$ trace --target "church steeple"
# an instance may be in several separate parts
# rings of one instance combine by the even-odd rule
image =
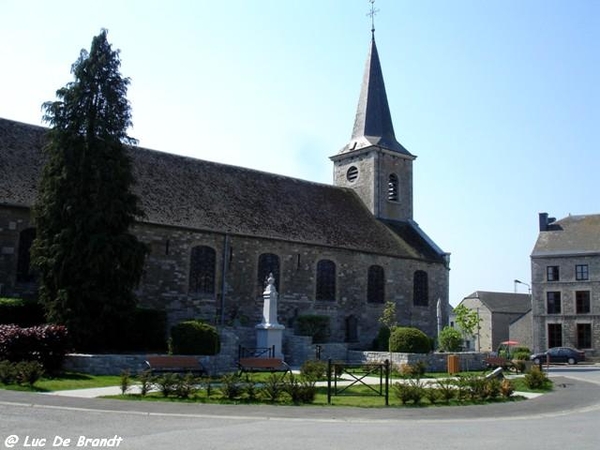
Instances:
[[[373,29],[371,43],[365,67],[363,79],[352,135],[350,141],[339,153],[346,153],[372,146],[376,146],[408,156],[413,157],[396,139],[390,111],[380,61],[374,36]]]
[[[349,143],[340,150],[337,155],[330,157],[334,164],[334,185],[351,188],[356,192],[370,211],[379,219],[398,221],[411,221],[413,213],[413,183],[412,165],[416,157],[400,144],[396,139],[384,83],[383,75],[374,36],[374,26],[372,26],[372,34],[352,135]],[[372,8],[370,16],[374,13]]]

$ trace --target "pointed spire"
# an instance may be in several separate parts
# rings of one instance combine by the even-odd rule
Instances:
[[[396,139],[386,94],[382,71],[374,36],[374,30],[372,30],[371,44],[366,64],[352,136],[350,141],[339,153],[346,153],[372,146],[377,146],[415,158]]]

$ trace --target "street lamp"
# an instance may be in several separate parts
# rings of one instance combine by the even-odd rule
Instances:
[[[531,296],[531,286],[528,284],[521,281],[517,279],[515,279],[514,282],[514,290],[516,294],[517,292],[517,284],[521,284],[527,286],[528,290],[528,292]]]

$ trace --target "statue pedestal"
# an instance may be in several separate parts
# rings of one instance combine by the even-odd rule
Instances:
[[[275,325],[269,324],[258,324],[255,328],[256,330],[257,348],[274,348],[274,357],[283,359],[282,344],[284,326],[279,324]]]
[[[274,348],[274,352],[273,357],[279,358],[283,359],[282,342],[284,326],[278,323],[277,316],[277,310],[278,294],[275,288],[273,275],[270,274],[267,281],[267,286],[263,294],[263,313],[262,322],[255,327],[257,335],[257,348]]]

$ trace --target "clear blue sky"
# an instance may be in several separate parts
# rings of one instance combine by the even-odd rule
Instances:
[[[530,283],[530,254],[538,234],[537,217],[540,211],[559,218],[572,214],[599,213],[600,124],[600,0],[377,0],[376,36],[397,138],[417,159],[414,165],[414,218],[441,248],[451,253],[450,301],[453,305],[475,290],[513,291],[515,278]],[[71,80],[70,66],[101,28],[109,29],[109,40],[121,53],[123,75],[132,78],[129,91],[135,128],[130,133],[145,147],[327,183],[332,181],[332,164],[327,157],[335,154],[350,138],[370,35],[369,3],[365,0],[249,0],[131,1],[3,0],[0,15],[0,117],[41,125],[41,103],[55,99],[55,91]]]

